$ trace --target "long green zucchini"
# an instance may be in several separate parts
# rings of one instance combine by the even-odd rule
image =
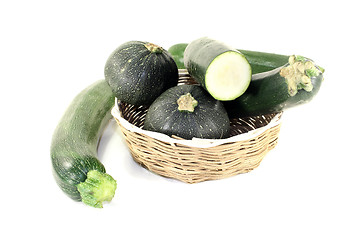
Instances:
[[[102,201],[111,201],[115,193],[116,185],[116,181],[109,175],[105,173],[105,168],[102,163],[98,160],[97,153],[98,142],[104,129],[111,118],[111,109],[114,104],[114,97],[110,88],[105,80],[101,80],[92,84],[77,95],[68,107],[57,126],[53,134],[50,152],[53,170],[53,174],[58,185],[68,196],[74,200],[83,202],[88,205],[98,208],[102,208]]]
[[[252,74],[255,74],[269,71],[279,67],[287,63],[290,56],[286,55],[276,54],[272,53],[260,52],[256,51],[244,50],[239,49],[239,50],[247,59],[252,69]]]
[[[285,55],[270,53],[254,51],[240,49],[236,49],[239,51],[245,56],[248,61],[250,65],[252,70],[252,74],[255,74],[272,70],[281,66],[287,63],[289,56]],[[188,44],[186,43],[179,43],[171,46],[168,51],[173,57],[179,69],[185,69],[184,60],[184,52]]]
[[[269,113],[280,112],[286,109],[309,102],[319,91],[323,78],[324,69],[315,64],[312,60],[301,56],[296,56],[294,55],[289,57],[288,63],[280,67],[270,71],[253,75],[252,80],[248,88],[244,94],[238,98],[232,101],[224,102],[224,105],[228,113],[230,118],[235,118],[249,116],[260,115]]]

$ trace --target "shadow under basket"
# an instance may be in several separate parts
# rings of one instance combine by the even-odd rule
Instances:
[[[226,139],[198,139],[186,140],[173,136],[171,137],[161,133],[153,132],[142,129],[147,111],[147,107],[143,106],[135,106],[121,102],[116,99],[112,114],[121,129],[134,160],[142,166],[152,172],[162,176],[179,180],[188,183],[196,183],[204,181],[220,179],[251,171],[258,166],[269,150],[273,149],[277,143],[279,133],[281,124],[281,117],[282,113],[276,113],[265,115],[243,118],[231,119],[231,130],[230,137]],[[185,70],[179,70],[179,84],[197,84]]]

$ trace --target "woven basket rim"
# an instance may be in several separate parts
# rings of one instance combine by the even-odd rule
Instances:
[[[134,132],[139,134],[143,134],[155,139],[172,144],[178,144],[185,145],[190,147],[205,148],[214,147],[219,145],[231,143],[241,141],[246,141],[260,135],[269,129],[278,125],[282,123],[281,112],[276,114],[268,124],[262,127],[257,128],[245,133],[239,134],[228,138],[222,139],[206,139],[194,138],[190,140],[184,139],[178,139],[174,138],[162,133],[145,130],[134,125],[122,117],[117,102],[119,101],[115,97],[115,104],[111,111],[112,116],[125,128],[129,131]]]

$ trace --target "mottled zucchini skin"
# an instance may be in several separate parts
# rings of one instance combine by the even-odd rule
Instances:
[[[149,50],[146,46],[149,42],[135,41],[131,41],[123,44],[116,49],[109,57],[106,63],[104,71],[106,80],[112,89],[115,96],[121,101],[138,106],[139,105],[149,105],[164,91],[169,88],[177,85],[178,79],[178,70],[175,62],[171,55],[164,49],[160,47],[153,51]]]
[[[157,98],[150,107],[146,116],[144,125],[144,129],[163,133],[170,136],[175,135],[187,139],[197,138],[216,139],[225,138],[229,136],[230,128],[230,124],[228,116],[225,109],[220,101],[216,100],[201,87],[196,85],[180,85],[169,89]],[[181,111],[178,108],[177,100],[183,95],[185,95],[189,92],[198,103],[193,112]]]
[[[299,90],[294,96],[290,96],[285,78],[280,75],[281,69],[289,65],[285,64],[284,66],[258,75],[253,75],[253,79],[250,84],[246,92],[238,98],[232,101],[225,102],[223,103],[228,113],[230,118],[235,118],[261,115],[271,113],[281,112],[285,110],[311,101],[315,95],[319,92],[323,79],[323,74],[320,72],[318,76],[310,78],[313,87],[312,91],[307,91],[303,89]]]
[[[114,96],[110,88],[105,80],[101,80],[92,84],[77,95],[66,110],[53,133],[50,152],[52,162],[53,174],[58,185],[70,198],[77,201],[81,201],[81,196],[77,189],[77,184],[84,182],[87,177],[87,173],[91,170],[96,170],[105,173],[105,169],[103,165],[97,158],[97,148],[100,137],[103,131],[111,118],[111,109],[114,104]]]

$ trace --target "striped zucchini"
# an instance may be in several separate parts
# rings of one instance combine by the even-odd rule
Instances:
[[[56,128],[53,134],[50,152],[53,170],[53,174],[58,185],[62,191],[75,201],[81,201],[88,205],[98,208],[102,208],[102,201],[111,201],[115,193],[116,185],[116,181],[109,175],[105,173],[105,168],[102,163],[98,160],[97,153],[98,142],[103,131],[111,118],[111,109],[114,104],[114,97],[110,88],[105,80],[101,80],[92,84],[77,95],[68,107]]]

